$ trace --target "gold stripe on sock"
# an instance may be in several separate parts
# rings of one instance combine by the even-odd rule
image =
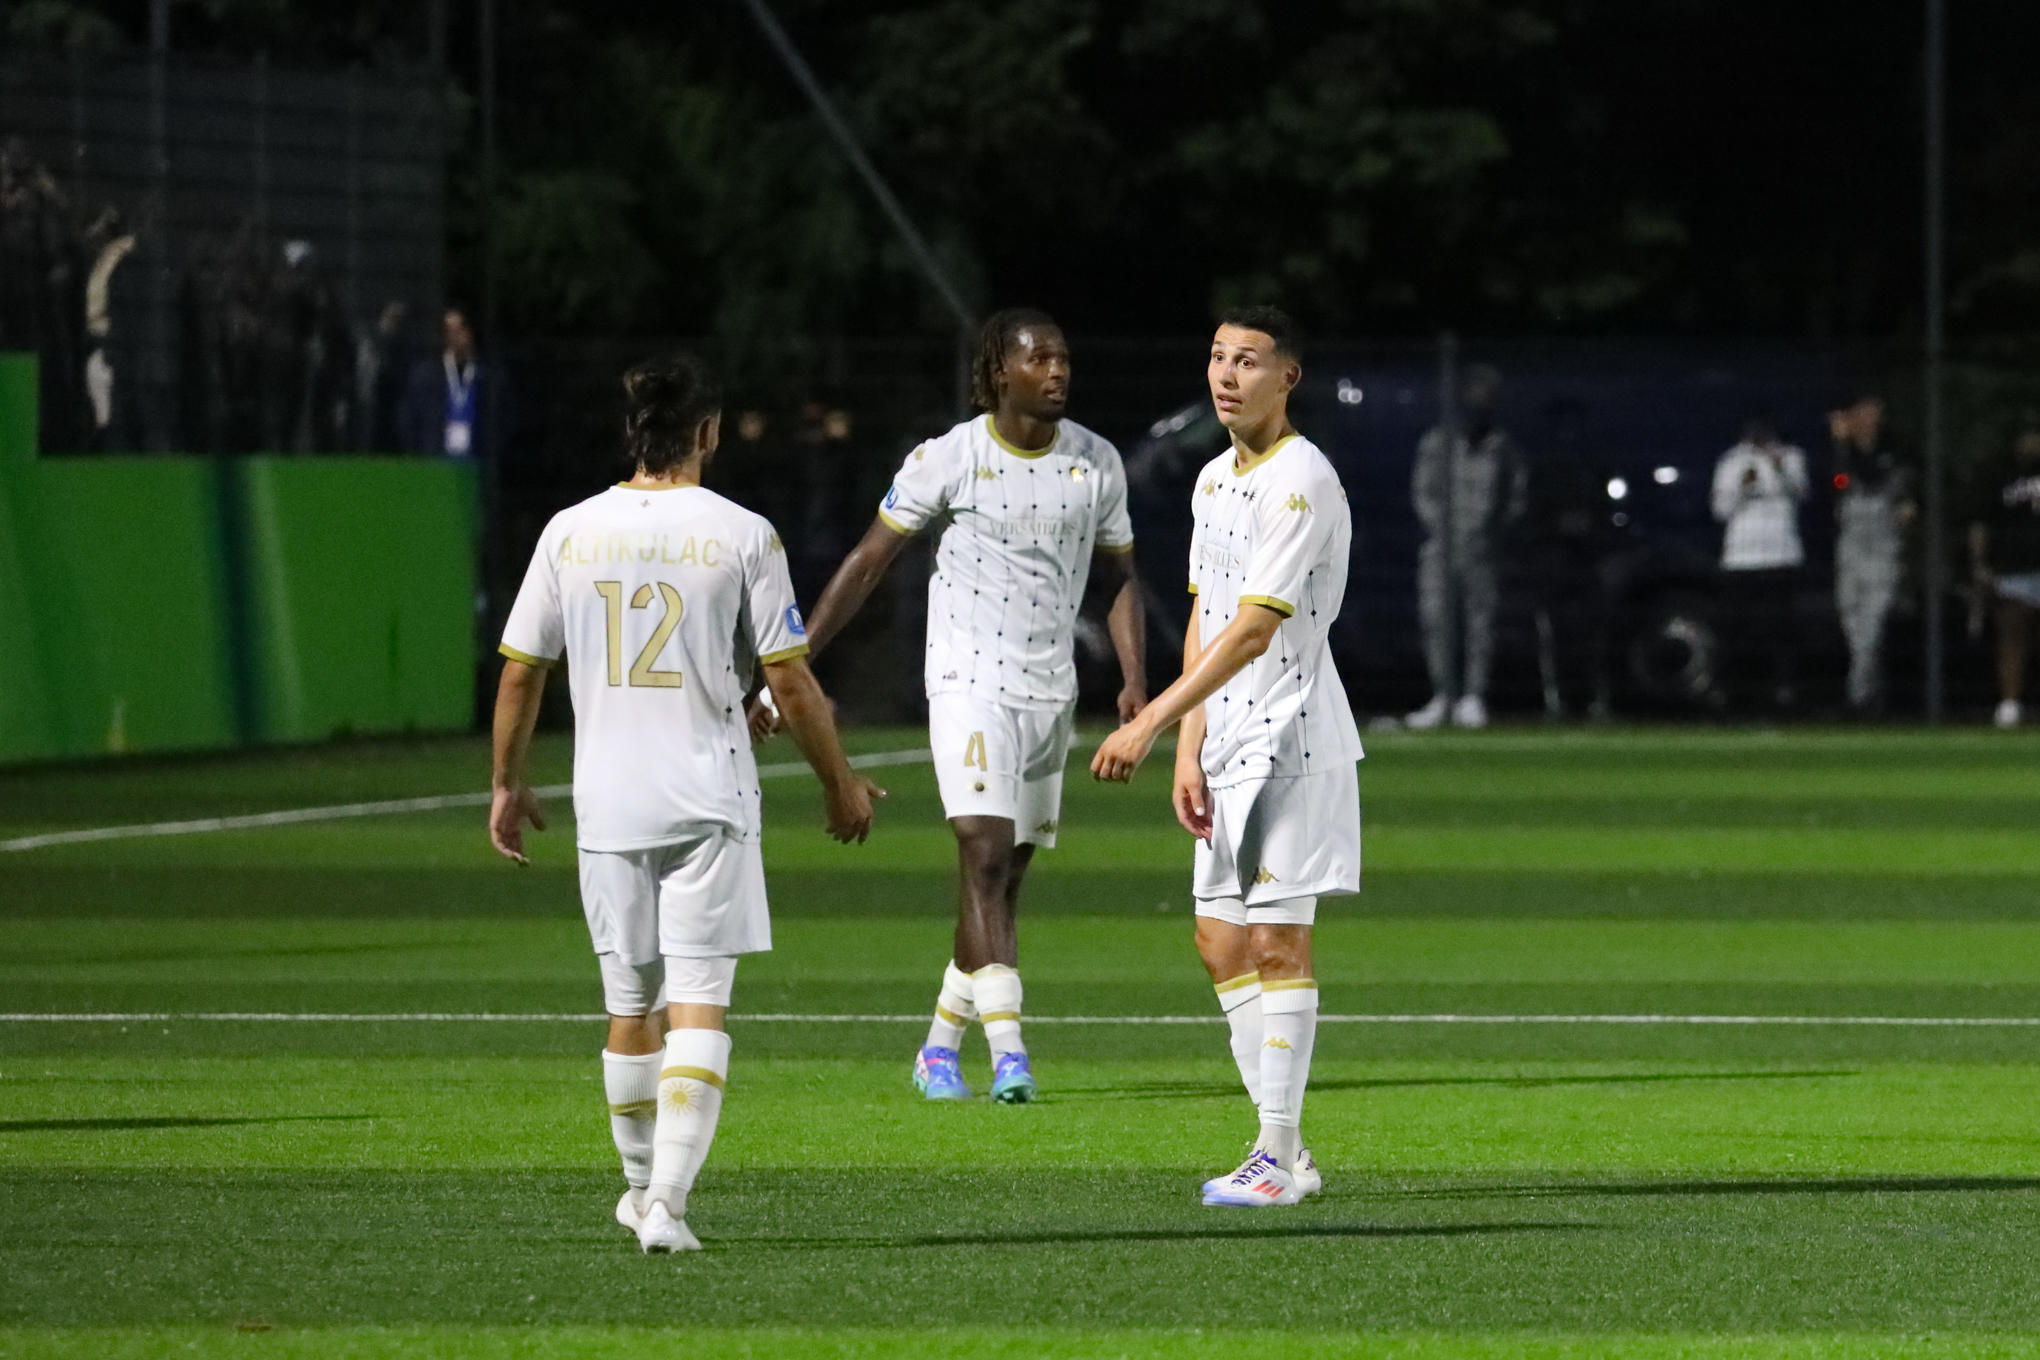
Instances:
[[[962,1025],[967,1023],[966,1018],[951,1011],[938,1003],[935,1009],[937,1017],[943,1021],[953,1025]]]
[[[1220,995],[1251,985],[1261,982],[1259,971],[1255,971],[1240,975],[1235,977],[1215,984],[1214,989]]]
[[[726,1082],[723,1076],[705,1068],[689,1066],[674,1066],[663,1068],[660,1073],[661,1082],[669,1079],[680,1078],[699,1081],[721,1090],[725,1089]]]
[[[1299,989],[1314,989],[1317,985],[1314,978],[1307,977],[1294,979],[1280,979],[1262,982],[1264,992],[1269,991]]]
[[[657,1103],[655,1099],[644,1100],[619,1104],[612,1103],[609,1108],[612,1115],[631,1117],[656,1115]]]
[[[1018,1022],[1021,1018],[1021,1013],[1017,1011],[1000,1011],[998,1012],[982,1012],[979,1018],[984,1023],[1008,1021]]]

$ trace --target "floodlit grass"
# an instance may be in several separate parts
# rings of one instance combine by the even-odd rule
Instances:
[[[170,1013],[144,1022],[0,1023],[0,1356],[1104,1356],[2008,1356],[2040,1353],[2040,1028],[1326,1023],[1305,1121],[1328,1191],[1300,1209],[1235,1215],[1196,1204],[1197,1182],[1234,1162],[1253,1125],[1217,1024],[1110,1024],[1109,1018],[1215,1013],[1188,939],[1187,842],[1168,819],[1163,762],[1129,790],[1096,788],[1073,764],[1062,849],[1043,857],[1021,927],[1030,1013],[1108,1019],[1029,1030],[1046,1097],[1034,1107],[925,1106],[906,1084],[918,1024],[737,1021],[729,1105],[689,1217],[709,1251],[647,1261],[608,1216],[619,1186],[601,1098],[597,1022],[210,1022],[193,1012],[589,1013],[600,1001],[576,901],[568,808],[524,872],[491,858],[476,809],[0,854],[0,1012]],[[1368,891],[1323,911],[1318,970],[1334,1014],[2040,1017],[2040,742],[1981,734],[1501,733],[1375,742],[1364,770]],[[919,1015],[947,951],[951,851],[927,767],[901,767],[872,844],[846,850],[819,836],[813,786],[795,777],[768,787],[768,854],[779,948],[739,970],[740,1013]],[[486,782],[479,743],[441,742],[0,774],[0,835],[466,791]],[[919,732],[870,731],[858,750],[915,747]],[[546,742],[539,778],[566,778],[565,743]],[[966,1072],[984,1084],[983,1041],[971,1041]]]

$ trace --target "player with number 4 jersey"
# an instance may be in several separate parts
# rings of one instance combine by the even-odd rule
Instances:
[[[1021,1033],[1022,996],[1015,919],[1022,881],[1036,848],[1055,845],[1077,687],[1073,636],[1093,574],[1124,680],[1116,708],[1123,723],[1145,704],[1143,633],[1124,471],[1114,446],[1065,417],[1070,355],[1060,328],[1045,313],[1016,309],[995,314],[983,328],[973,371],[973,396],[982,413],[910,451],[866,536],[835,574],[816,606],[810,642],[818,652],[849,622],[909,538],[926,532],[935,539],[924,658],[931,744],[944,809],[958,842],[962,887],[953,953],[914,1072],[914,1083],[930,1100],[968,1099],[957,1050],[968,1021],[981,1021],[993,1059],[992,1097],[1007,1104],[1030,1101],[1037,1086]]]

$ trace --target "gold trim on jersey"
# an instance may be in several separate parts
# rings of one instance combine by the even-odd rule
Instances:
[[[1193,595],[1199,594],[1199,586],[1194,582],[1189,582],[1187,588],[1189,593]]]
[[[1007,441],[998,431],[994,417],[987,413],[983,418],[988,433],[997,446],[1018,457],[1031,460],[1039,458],[1054,450],[1059,444],[1061,432],[1059,422],[1049,445],[1041,449],[1035,450],[1023,449]]]
[[[559,665],[560,658],[545,659],[522,652],[505,644],[499,644],[498,651],[506,657],[524,664],[544,669],[548,669]]]
[[[1293,432],[1279,438],[1260,454],[1250,456],[1245,463],[1241,464],[1236,449],[1232,467],[1234,476],[1243,476],[1267,462],[1290,442],[1300,437],[1299,433]]]
[[[808,655],[810,649],[808,644],[802,643],[794,646],[759,657],[761,665],[771,665]]]
[[[1130,541],[1123,544],[1108,544],[1100,543],[1095,545],[1097,550],[1117,554],[1131,554],[1134,550],[1134,543]]]
[[[1242,595],[1239,600],[1240,605],[1254,604],[1269,608],[1286,618],[1293,617],[1295,613],[1295,606],[1274,597],[1262,595]]]
[[[916,531],[906,526],[881,510],[878,514],[878,518],[886,527],[903,536],[910,537],[914,535]]]

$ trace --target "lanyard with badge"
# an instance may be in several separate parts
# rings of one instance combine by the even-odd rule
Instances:
[[[448,456],[465,457],[472,454],[475,408],[475,366],[471,360],[463,367],[457,367],[451,357],[443,356],[446,386],[446,412],[444,436],[444,451]]]

